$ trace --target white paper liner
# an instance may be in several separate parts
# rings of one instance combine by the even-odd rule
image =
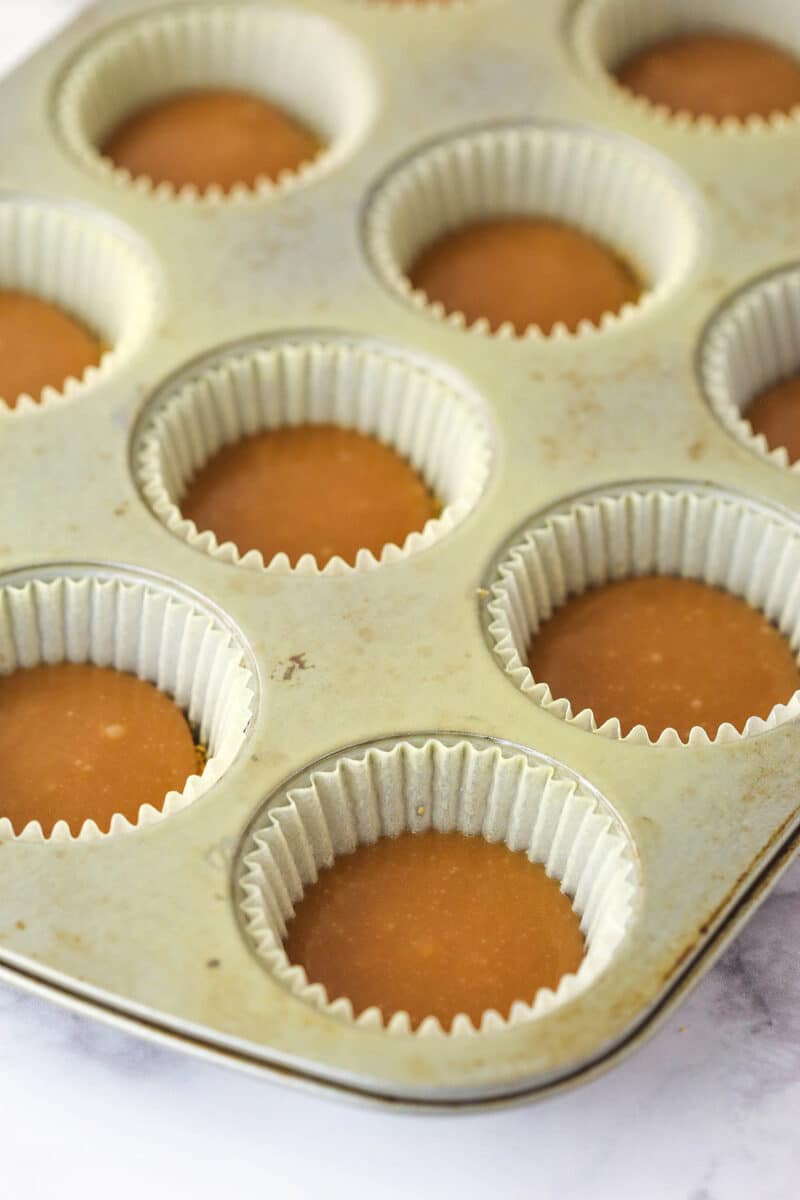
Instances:
[[[732,115],[719,121],[708,115],[695,117],[692,113],[657,105],[620,84],[613,73],[627,59],[641,49],[667,38],[687,33],[712,31],[750,35],[773,43],[800,58],[800,31],[795,0],[672,0],[582,0],[574,21],[574,45],[579,62],[589,78],[645,113],[663,122],[674,122],[685,129],[716,133],[759,132],[791,129],[800,118],[800,105],[789,114],[775,113],[766,118],[754,113],[744,121]]]
[[[743,412],[759,394],[800,371],[800,267],[796,266],[755,282],[733,298],[710,324],[701,348],[700,369],[704,391],[713,410],[725,428],[741,443],[776,466],[800,473],[800,460],[792,465],[786,446],[770,447],[764,435],[755,431]]]
[[[191,775],[182,791],[169,791],[160,810],[144,803],[134,824],[121,814],[113,815],[108,832],[101,831],[93,820],[85,821],[77,838],[92,841],[151,824],[179,811],[210,790],[237,756],[252,716],[255,684],[239,643],[210,613],[152,584],[136,583],[112,576],[70,574],[48,581],[35,579],[21,586],[0,585],[0,675],[45,663],[86,662],[123,671],[150,682],[175,700],[207,748],[208,760],[201,775]],[[46,839],[39,821],[31,821],[17,832],[4,815],[0,796],[0,839],[75,841],[66,821],[58,821]]]
[[[215,204],[267,196],[312,180],[347,158],[365,135],[376,110],[376,88],[362,47],[325,17],[297,10],[275,9],[259,3],[232,3],[211,5],[197,4],[171,7],[125,22],[91,44],[68,72],[58,95],[58,124],[67,144],[85,166],[100,176],[162,199]],[[218,87],[251,92],[276,104],[315,132],[325,146],[317,157],[293,171],[286,170],[276,179],[261,176],[252,188],[243,183],[226,192],[219,186],[201,191],[190,184],[177,189],[169,182],[154,183],[146,176],[135,177],[100,153],[99,148],[125,118],[159,99],[181,91]]]
[[[612,580],[651,574],[685,577],[719,587],[758,608],[784,634],[796,656],[800,650],[800,530],[774,512],[733,496],[696,490],[663,490],[655,484],[652,489],[589,497],[538,522],[521,535],[499,565],[487,608],[488,630],[495,652],[517,687],[539,705],[568,722],[610,738],[651,745],[675,746],[730,742],[774,728],[800,715],[800,691],[772,709],[766,719],[751,715],[740,732],[730,723],[722,723],[712,740],[701,726],[693,726],[685,743],[674,728],[666,728],[653,740],[643,725],[636,725],[624,736],[616,716],[600,725],[589,707],[575,714],[567,698],[554,697],[546,682],[535,680],[527,663],[527,651],[535,631],[570,597]]]
[[[14,417],[72,399],[111,374],[140,349],[153,325],[160,300],[161,286],[156,264],[148,249],[101,213],[75,206],[61,206],[34,199],[0,198],[0,290],[16,290],[54,304],[82,323],[109,348],[97,366],[89,366],[79,380],[71,376],[59,386],[45,387],[40,396],[0,397],[0,412]]]
[[[348,997],[329,998],[323,985],[310,983],[303,967],[291,964],[282,945],[288,922],[305,890],[334,859],[381,837],[428,830],[463,833],[505,843],[543,866],[571,898],[588,946],[579,971],[564,976],[555,990],[543,988],[528,1002],[516,1002],[507,1017],[488,1009],[479,1022],[482,1034],[541,1017],[586,990],[609,965],[630,927],[637,885],[633,853],[621,828],[595,797],[553,766],[534,763],[520,752],[504,753],[496,746],[480,750],[465,740],[449,746],[433,738],[418,746],[403,740],[388,750],[371,747],[357,756],[341,757],[334,769],[312,774],[309,786],[287,792],[286,803],[272,810],[241,865],[242,909],[249,937],[273,976],[295,995],[320,1010],[370,1029],[385,1029],[391,1034],[411,1034],[410,1014],[398,1011],[386,1022],[377,1006],[356,1014]],[[452,1036],[478,1033],[468,1014],[457,1014],[451,1025]],[[420,1036],[445,1034],[439,1019],[430,1015],[413,1031]]]
[[[427,549],[457,525],[474,508],[487,482],[491,457],[490,433],[483,403],[397,353],[335,339],[328,342],[297,342],[256,350],[213,367],[184,386],[144,423],[135,458],[137,477],[146,500],[163,524],[182,540],[220,560],[260,571],[334,575],[370,569]],[[328,424],[355,429],[395,448],[419,473],[442,505],[441,514],[407,536],[402,546],[388,543],[377,557],[366,547],[358,551],[354,565],[335,555],[321,568],[312,554],[303,555],[293,567],[286,553],[279,553],[267,563],[258,549],[239,548],[232,542],[219,543],[213,531],[201,531],[180,512],[180,502],[192,478],[220,448],[258,431],[307,423]]]
[[[624,139],[573,127],[543,127],[514,125],[464,133],[424,150],[390,173],[376,193],[366,216],[366,243],[375,267],[390,289],[418,308],[454,327],[501,338],[526,337],[567,337],[609,330],[652,307],[675,291],[690,276],[698,256],[702,222],[701,209],[690,184],[665,159]],[[563,222],[599,240],[629,263],[645,288],[637,303],[626,303],[618,313],[606,312],[597,325],[584,319],[573,332],[560,322],[547,334],[533,324],[519,336],[510,321],[493,330],[485,316],[468,325],[463,312],[448,312],[441,302],[430,300],[423,290],[414,288],[406,273],[422,250],[448,232],[488,217],[534,215]]]

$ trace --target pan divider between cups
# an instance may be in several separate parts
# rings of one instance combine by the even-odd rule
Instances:
[[[609,581],[650,574],[684,577],[723,589],[761,611],[784,635],[796,657],[800,652],[800,528],[776,510],[731,493],[690,484],[662,485],[657,482],[590,494],[533,520],[501,553],[485,584],[491,595],[484,612],[490,644],[502,668],[521,691],[551,714],[592,732],[635,743],[674,746],[732,742],[777,727],[800,715],[800,690],[781,704],[776,704],[766,718],[751,716],[741,730],[723,722],[712,740],[701,726],[694,725],[686,742],[670,727],[653,740],[642,724],[623,734],[616,716],[599,725],[591,708],[574,713],[567,697],[554,696],[545,680],[535,680],[527,663],[528,644],[541,625],[572,596]]]
[[[257,687],[242,642],[204,605],[172,588],[107,569],[74,567],[38,573],[35,568],[25,573],[27,580],[0,580],[0,672],[4,674],[45,663],[89,663],[131,674],[151,683],[174,700],[209,753],[203,772],[191,776],[182,790],[169,792],[160,811],[148,804],[141,807],[135,825],[119,812],[112,817],[108,835],[92,820],[85,821],[77,837],[90,841],[149,825],[179,811],[209,791],[235,759],[242,746],[254,712]],[[0,808],[0,837],[44,841],[39,821],[29,822],[22,830],[14,830]],[[58,821],[49,837],[56,842],[74,838],[66,822]]]
[[[408,1013],[385,1015],[375,1006],[356,1014],[348,997],[329,997],[322,985],[309,981],[303,968],[290,963],[283,947],[287,924],[306,887],[315,882],[320,871],[359,846],[404,832],[453,831],[502,842],[540,863],[570,897],[586,940],[586,954],[578,972],[564,976],[555,990],[543,988],[535,996],[514,1004],[509,1014],[486,1011],[479,1025],[483,1034],[541,1017],[586,990],[611,963],[633,922],[638,884],[633,850],[620,823],[603,802],[569,772],[529,752],[490,743],[489,739],[453,737],[446,742],[433,735],[342,751],[311,772],[305,786],[292,787],[253,826],[240,851],[237,868],[245,935],[272,976],[300,999],[337,1018],[394,1035],[412,1033]],[[413,1032],[420,1037],[446,1033],[438,1019],[429,1015]],[[449,1033],[456,1036],[479,1032],[464,1013],[454,1018]]]
[[[397,350],[333,336],[325,339],[299,338],[235,354],[160,399],[145,417],[134,445],[135,472],[144,497],[164,527],[190,545],[222,561],[271,573],[344,574],[398,561],[432,545],[472,512],[486,485],[491,464],[491,432],[485,406],[469,387]],[[222,448],[258,432],[307,424],[331,424],[370,435],[394,449],[414,467],[443,506],[439,516],[428,520],[423,529],[409,533],[402,546],[390,543],[377,556],[369,549],[360,549],[353,565],[335,555],[321,567],[310,553],[302,555],[294,567],[285,553],[278,553],[266,564],[259,550],[218,541],[213,530],[201,530],[181,513],[180,502],[193,476]]]

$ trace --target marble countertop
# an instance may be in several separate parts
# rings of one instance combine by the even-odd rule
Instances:
[[[11,1200],[149,1196],[235,1197],[250,1194],[273,1197],[430,1197],[481,1197],[667,1200],[787,1200],[800,1192],[800,864],[795,865],[719,963],[653,1040],[621,1066],[593,1083],[535,1106],[467,1118],[401,1116],[352,1108],[282,1088],[155,1046],[0,984],[0,1111],[3,1121],[0,1195]],[[80,6],[81,0],[0,0],[0,71],[4,70]]]
[[[800,1087],[800,864],[795,864],[719,963],[656,1036],[623,1064],[591,1084],[533,1106],[468,1117],[415,1117],[351,1107],[284,1088],[156,1046],[0,985],[0,1103],[4,1132],[0,1194],[13,1200],[143,1196],[209,1198],[244,1196],[354,1198],[435,1197],[595,1200],[787,1200],[798,1195]]]

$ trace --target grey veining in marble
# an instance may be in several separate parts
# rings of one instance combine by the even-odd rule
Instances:
[[[789,1200],[798,1194],[800,1077],[800,863],[794,867],[706,979],[649,1044],[614,1071],[591,1084],[536,1106],[467,1118],[394,1116],[337,1105],[184,1057],[4,987],[0,988],[0,1110],[15,1136],[3,1171],[20,1196],[102,1195],[110,1182],[123,1195],[182,1195],[190,1179],[194,1196],[236,1195],[243,1187],[260,1185],[267,1195],[309,1196],[317,1186],[336,1196],[537,1196],[574,1200],[607,1196],[686,1200]],[[77,1190],[83,1179],[99,1190]]]

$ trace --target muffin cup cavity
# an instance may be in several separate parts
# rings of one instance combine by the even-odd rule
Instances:
[[[753,282],[726,304],[708,326],[701,345],[699,365],[702,386],[710,406],[724,427],[744,446],[778,467],[800,472],[800,461],[792,464],[785,446],[770,447],[764,435],[755,432],[744,411],[760,393],[800,371],[800,265]]]
[[[60,207],[37,199],[0,198],[0,289],[22,292],[54,305],[86,326],[107,348],[97,366],[89,366],[80,379],[69,377],[59,386],[46,386],[40,396],[0,397],[0,412],[14,417],[73,399],[112,374],[141,348],[154,324],[160,300],[161,283],[156,264],[146,246],[137,244],[135,237],[101,214],[77,207]]]
[[[701,227],[700,205],[689,185],[668,162],[624,139],[578,128],[514,125],[463,133],[424,149],[394,169],[380,183],[367,209],[365,225],[366,246],[376,271],[393,292],[419,309],[455,328],[502,338],[571,337],[614,329],[669,296],[690,274],[698,257]],[[413,285],[406,273],[420,252],[443,235],[484,218],[535,216],[563,222],[601,242],[631,265],[644,289],[637,303],[626,303],[618,313],[605,312],[598,325],[583,319],[574,333],[560,322],[547,334],[534,324],[518,335],[510,321],[493,330],[484,316],[469,325],[462,312],[450,312]]]
[[[268,196],[313,180],[348,157],[365,135],[376,109],[376,88],[362,48],[326,17],[246,2],[229,4],[187,5],[145,14],[111,30],[87,48],[65,75],[57,96],[57,122],[65,142],[87,169],[102,177],[162,200],[215,203]],[[243,182],[226,192],[219,186],[202,191],[190,184],[177,189],[169,182],[154,183],[146,176],[134,177],[102,154],[100,146],[122,121],[147,105],[180,92],[208,88],[221,88],[249,92],[273,102],[308,126],[323,141],[323,149],[314,159],[273,179],[263,175],[252,188]]]
[[[85,821],[76,839],[90,842],[149,825],[183,809],[211,789],[238,755],[252,717],[255,700],[255,681],[240,643],[210,611],[165,587],[95,570],[77,568],[62,575],[51,572],[22,583],[0,581],[0,674],[45,663],[88,662],[122,671],[152,683],[175,701],[209,753],[203,772],[188,779],[182,791],[169,791],[160,810],[143,804],[134,826],[122,813],[113,815],[107,834],[92,820]],[[58,821],[47,838],[37,820],[16,831],[0,809],[0,839],[61,842],[76,840],[66,821]]]
[[[648,98],[634,93],[616,79],[614,72],[627,58],[658,41],[683,34],[713,32],[748,35],[773,43],[800,58],[800,33],[797,26],[796,9],[791,0],[765,0],[757,5],[744,0],[623,0],[581,0],[574,22],[573,42],[578,60],[586,76],[603,89],[662,123],[672,123],[686,130],[723,133],[777,131],[794,128],[800,118],[800,105],[788,113],[774,113],[768,119],[755,113],[744,121],[732,115],[720,121],[708,115],[698,116],[651,102]]]
[[[483,1014],[478,1031],[466,1013],[456,1015],[448,1032],[453,1036],[487,1033],[541,1017],[586,990],[609,965],[632,923],[637,885],[633,851],[621,826],[594,794],[561,769],[515,749],[463,739],[448,744],[432,736],[413,741],[397,739],[387,748],[370,747],[343,753],[330,768],[312,772],[307,786],[290,789],[251,837],[240,865],[241,910],[245,934],[270,973],[295,996],[332,1016],[393,1035],[413,1033],[408,1013],[396,1012],[387,1021],[376,1006],[356,1014],[348,997],[329,997],[322,985],[309,982],[304,968],[290,963],[283,947],[288,922],[305,890],[336,857],[402,832],[453,831],[501,842],[544,865],[548,875],[558,880],[579,915],[588,950],[578,972],[564,976],[555,990],[544,988],[528,1000],[516,1002],[506,1017],[491,1009]],[[413,1032],[419,1036],[446,1035],[438,1018],[429,1015]]]
[[[567,698],[554,696],[546,682],[535,680],[527,664],[527,649],[539,626],[572,596],[612,580],[651,574],[682,577],[715,586],[747,601],[777,626],[797,656],[800,651],[800,594],[796,584],[800,567],[800,531],[776,512],[753,502],[715,490],[655,485],[581,498],[530,524],[503,553],[487,584],[490,595],[484,613],[491,647],[514,684],[537,704],[558,717],[588,731],[638,744],[674,746],[726,743],[752,736],[786,723],[800,714],[800,690],[784,704],[776,704],[766,719],[752,715],[741,730],[723,722],[712,740],[701,726],[694,726],[685,742],[673,728],[666,728],[653,740],[643,725],[636,725],[623,736],[619,719],[613,716],[600,725],[589,707],[575,714]]]
[[[221,561],[273,573],[341,575],[396,562],[431,546],[463,520],[478,502],[488,479],[491,457],[490,433],[484,406],[477,397],[397,352],[334,339],[327,341],[285,342],[229,358],[182,386],[146,415],[134,451],[135,469],[143,495],[160,521],[183,541]],[[321,567],[313,555],[305,553],[294,566],[284,552],[265,562],[260,551],[218,541],[213,531],[200,529],[180,512],[181,500],[191,479],[224,446],[260,431],[304,424],[332,424],[367,434],[392,447],[416,469],[443,506],[440,515],[407,536],[403,545],[386,544],[378,558],[366,547],[358,552],[354,565],[335,555]]]

